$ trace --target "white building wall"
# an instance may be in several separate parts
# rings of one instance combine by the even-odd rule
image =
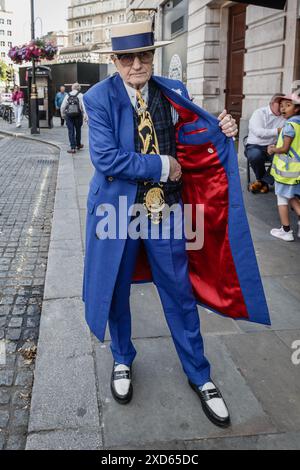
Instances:
[[[285,62],[286,16],[286,12],[267,8],[257,7],[250,5],[247,9],[246,23],[248,27],[246,34],[246,39],[245,46],[247,51],[245,55],[245,65],[244,90],[245,98],[243,104],[243,119],[249,118],[254,110],[264,105],[274,93],[283,91],[283,78]]]
[[[220,31],[221,11],[219,5],[214,2],[203,0],[189,0],[188,40],[187,63],[187,84],[189,92],[193,95],[196,103],[213,113],[219,112],[220,106]]]
[[[7,11],[0,10],[0,60],[4,61],[7,65],[12,63],[8,56],[8,53],[11,47],[11,45],[15,45],[14,42],[13,24],[12,13]]]

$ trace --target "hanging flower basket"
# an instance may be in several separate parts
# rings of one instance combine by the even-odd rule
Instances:
[[[19,47],[18,46],[12,47],[9,51],[8,55],[13,62],[20,65],[24,62],[29,62],[33,60],[40,61],[44,59],[49,61],[53,60],[57,52],[58,48],[50,42],[46,42],[42,40],[38,39],[29,43]]]

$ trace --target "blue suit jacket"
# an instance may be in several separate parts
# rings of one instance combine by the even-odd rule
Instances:
[[[198,302],[221,314],[266,324],[270,323],[269,316],[244,207],[240,183],[237,157],[232,139],[226,138],[220,129],[217,119],[190,101],[186,88],[181,82],[153,76],[155,82],[180,115],[177,131],[177,152],[183,171],[183,202],[195,204],[200,203],[205,204],[207,215],[205,221],[206,231],[204,249],[189,254],[191,280]],[[126,197],[127,208],[134,203],[137,190],[137,180],[149,179],[159,183],[162,168],[160,156],[135,153],[133,115],[134,111],[120,75],[116,74],[92,87],[83,97],[89,120],[89,139],[90,153],[95,172],[91,181],[87,204],[86,247],[83,292],[87,322],[96,336],[103,341],[116,278],[123,252],[130,217],[123,211]],[[100,218],[96,208],[108,203],[123,215],[116,219],[116,232],[122,236],[100,240],[95,235]],[[142,265],[137,279],[146,280]]]

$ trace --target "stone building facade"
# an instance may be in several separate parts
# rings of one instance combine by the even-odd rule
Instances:
[[[106,62],[107,58],[93,51],[96,49],[101,49],[107,47],[110,43],[110,31],[113,24],[126,22],[126,9],[128,0],[71,0],[68,10],[68,46],[60,52],[60,61],[77,61],[100,62]]]
[[[274,92],[289,92],[294,81],[300,78],[300,0],[287,0],[284,9],[277,9],[251,4],[251,0],[247,3],[219,0],[175,0],[164,1],[130,0],[129,9],[156,7],[157,39],[174,39],[175,45],[174,50],[180,50],[180,62],[186,73],[183,78],[196,102],[212,113],[217,113],[225,107],[240,120],[241,136],[245,134],[249,118],[255,109],[266,104]],[[186,51],[178,47],[180,34],[174,35],[170,29],[166,31],[164,17],[173,10],[175,22],[182,16],[183,30],[180,35],[187,34]],[[167,56],[162,52],[161,56],[156,58],[156,72],[166,75],[170,64],[163,64],[163,58]],[[179,7],[184,5],[184,14]],[[128,16],[133,15],[128,10]],[[145,18],[148,12],[144,12]]]
[[[4,62],[8,65],[12,63],[8,56],[9,49],[14,45],[13,35],[14,37],[13,28],[13,13],[6,10],[5,0],[0,0],[0,60]]]

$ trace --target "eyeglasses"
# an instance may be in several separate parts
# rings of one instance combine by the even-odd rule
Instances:
[[[136,56],[137,57],[138,57],[141,63],[146,64],[148,64],[152,62],[154,54],[154,51],[150,50],[151,51],[144,51],[136,53],[131,53],[117,54],[116,56],[117,58],[123,66],[129,66],[133,65]]]

